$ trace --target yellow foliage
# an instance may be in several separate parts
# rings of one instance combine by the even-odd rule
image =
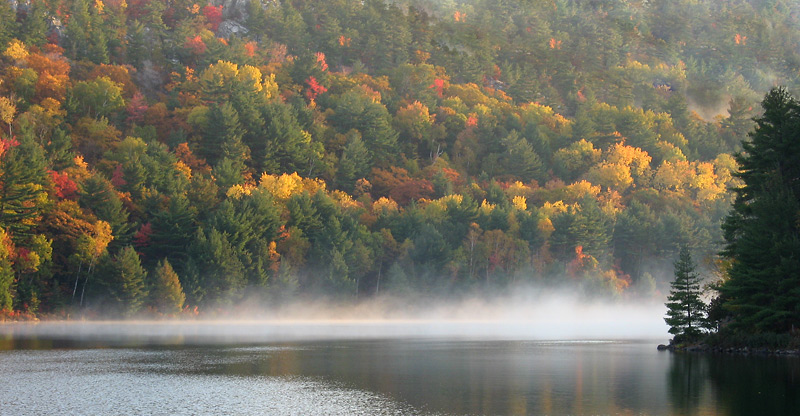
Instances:
[[[586,176],[588,180],[599,185],[612,189],[623,191],[630,187],[633,183],[633,179],[631,176],[631,170],[629,166],[620,164],[604,162],[590,169]]]
[[[590,195],[595,198],[601,191],[601,187],[597,185],[593,185],[590,181],[582,180],[566,186],[562,189],[564,200],[572,202],[578,202],[587,195]]]
[[[484,199],[481,204],[479,208],[479,212],[485,215],[489,215],[496,207],[496,205],[494,204],[489,203],[488,201]]]
[[[548,218],[542,218],[538,220],[537,226],[538,230],[548,235],[554,231],[555,229],[553,225],[551,220]]]
[[[566,212],[569,206],[564,203],[564,202],[560,200],[553,203],[545,202],[539,212],[547,218],[549,218],[560,213]]]
[[[3,55],[15,61],[23,61],[27,58],[29,54],[27,48],[23,42],[14,38],[9,44],[5,51],[4,51]]]
[[[260,187],[268,191],[278,200],[287,200],[293,195],[298,193],[307,192],[312,195],[321,190],[327,189],[324,181],[317,179],[302,178],[295,172],[291,174],[273,175],[265,173],[261,176],[260,183]]]
[[[16,113],[16,106],[12,100],[6,97],[0,97],[0,121],[10,126],[13,121]]]
[[[393,200],[389,198],[385,197],[380,198],[374,202],[372,208],[373,212],[377,213],[382,212],[398,212],[399,210],[398,204]]]
[[[534,192],[534,189],[524,184],[520,181],[516,181],[509,185],[509,186],[505,191],[506,194],[513,197],[516,196],[523,196],[527,198],[532,196]]]
[[[233,199],[238,199],[245,195],[251,195],[252,191],[255,188],[251,185],[247,184],[237,184],[230,187],[226,193],[226,197]]]
[[[200,76],[199,80],[204,93],[208,96],[214,99],[219,99],[219,93],[229,93],[235,90],[243,90],[247,93],[263,95],[263,98],[269,99],[277,95],[278,91],[278,86],[275,80],[275,75],[263,76],[261,70],[256,67],[248,65],[244,65],[240,66],[234,63],[220,60],[215,64],[210,65]]]
[[[191,180],[192,176],[192,172],[191,168],[182,161],[180,160],[179,160],[175,162],[175,169],[186,177],[186,179]]]
[[[522,196],[514,196],[512,200],[512,204],[516,210],[525,211],[527,210],[527,201],[526,197]]]
[[[79,155],[74,157],[73,161],[76,166],[80,168],[84,169],[88,168],[88,164],[84,161],[83,155]]]
[[[98,219],[93,225],[93,237],[92,254],[94,258],[99,257],[106,249],[108,245],[114,238],[112,234],[112,229],[109,223]]]
[[[53,117],[56,116],[66,116],[66,110],[61,108],[61,103],[57,100],[53,98],[49,97],[45,97],[40,103],[41,106],[49,116]]]
[[[622,143],[615,143],[609,150],[606,160],[607,162],[617,164],[629,166],[632,174],[636,176],[641,176],[649,169],[652,158],[647,152],[641,149],[626,145]]]
[[[329,195],[337,202],[339,206],[345,209],[353,209],[362,207],[362,204],[357,201],[353,200],[352,196],[342,191],[338,190],[334,190]]]
[[[687,184],[691,181],[695,172],[688,162],[680,161],[673,163],[665,160],[657,170],[653,180],[653,187],[657,189],[664,190],[682,191]]]

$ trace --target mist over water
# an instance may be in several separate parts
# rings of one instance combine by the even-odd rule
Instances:
[[[0,337],[60,339],[81,341],[134,342],[165,344],[210,343],[252,343],[354,339],[382,339],[435,338],[474,340],[624,340],[643,339],[666,340],[669,335],[663,319],[665,311],[663,303],[652,300],[622,301],[592,301],[561,291],[521,291],[509,295],[486,298],[467,298],[462,300],[377,298],[346,304],[320,300],[297,301],[277,308],[252,308],[224,318],[187,320],[133,321],[57,321],[0,325]]]

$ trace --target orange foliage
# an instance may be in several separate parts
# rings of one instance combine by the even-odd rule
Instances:
[[[561,49],[562,41],[560,40],[556,40],[555,38],[551,38],[549,42],[549,45],[551,49]]]
[[[341,45],[339,46],[349,47],[351,43],[351,38],[341,35],[338,40],[338,43]]]
[[[249,57],[254,57],[257,49],[257,43],[254,41],[253,41],[246,43],[244,46],[245,50],[245,54]]]
[[[70,66],[68,60],[59,54],[51,53],[45,55],[37,53],[27,56],[27,65],[39,75],[35,88],[35,98],[40,101],[46,98],[51,98],[63,103],[66,92],[66,89],[69,78]]]
[[[132,79],[130,71],[136,71],[130,65],[115,65],[101,64],[96,66],[89,74],[88,80],[92,80],[102,76],[105,76],[122,86],[123,93],[123,97],[127,99],[131,98],[136,93],[137,89]]]
[[[316,52],[315,57],[316,55],[316,61],[319,65],[323,72],[328,70],[328,66],[325,59],[325,54],[321,52]]]
[[[211,174],[211,168],[207,164],[205,160],[194,155],[188,144],[184,142],[178,145],[175,149],[175,153],[179,160],[185,164],[194,172],[198,172],[206,174]]]
[[[571,277],[578,277],[589,271],[595,270],[599,262],[592,256],[583,252],[583,247],[579,245],[575,247],[575,258],[567,265],[567,271]]]
[[[194,37],[187,37],[183,47],[189,50],[196,55],[200,55],[206,52],[207,48],[206,44],[203,41],[199,34]]]

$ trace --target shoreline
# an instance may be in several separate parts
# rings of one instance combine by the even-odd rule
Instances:
[[[658,351],[668,351],[672,353],[705,353],[720,354],[743,355],[774,356],[800,356],[800,349],[790,348],[774,348],[750,346],[721,347],[711,346],[701,343],[699,344],[684,344],[678,345],[670,344],[668,345],[660,344],[656,347]]]

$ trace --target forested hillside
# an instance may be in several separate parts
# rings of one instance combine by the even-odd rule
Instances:
[[[184,310],[223,311],[245,300],[270,305],[303,293],[347,297],[385,294],[489,292],[516,283],[567,285],[577,293],[609,297],[662,296],[672,275],[672,262],[685,245],[707,270],[723,244],[721,225],[735,197],[728,188],[740,186],[734,154],[754,125],[764,93],[778,83],[795,92],[800,84],[800,5],[782,0],[535,1],[531,0],[325,0],[213,0],[208,4],[182,0],[0,0],[0,307],[7,316],[107,311],[129,316],[141,313],[172,315]]]

